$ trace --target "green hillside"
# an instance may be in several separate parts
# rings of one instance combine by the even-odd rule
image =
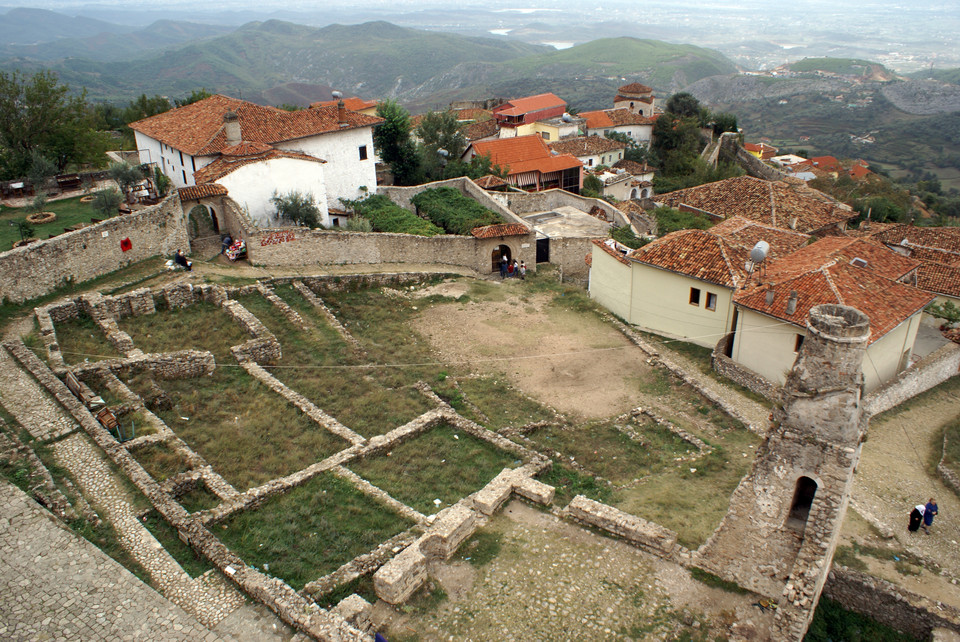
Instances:
[[[960,68],[953,68],[949,69],[935,69],[918,72],[908,75],[912,78],[917,79],[931,79],[952,84],[960,85]]]
[[[847,76],[861,76],[869,74],[875,68],[883,66],[865,60],[844,58],[826,58],[807,58],[793,63],[788,66],[791,71],[799,72],[822,71]]]
[[[639,77],[644,78],[644,83],[662,89],[685,85],[710,76],[734,73],[737,68],[725,57],[716,51],[691,45],[681,45],[652,40],[622,37],[600,39],[566,49],[510,61],[506,66],[524,75],[561,77],[567,74],[590,74],[606,76]]]

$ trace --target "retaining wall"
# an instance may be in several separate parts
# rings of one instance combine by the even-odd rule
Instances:
[[[133,214],[115,217],[89,227],[8,251],[0,254],[0,272],[5,276],[0,283],[0,301],[4,298],[17,303],[45,295],[66,284],[87,281],[157,255],[170,256],[178,249],[189,247],[184,215],[177,195],[175,191],[162,202]],[[120,242],[129,238],[131,248],[124,252]]]
[[[750,390],[771,400],[779,399],[782,391],[781,387],[726,356],[725,352],[734,335],[728,334],[721,339],[711,354],[711,365],[717,373]]]
[[[872,416],[886,411],[958,374],[960,370],[960,345],[950,343],[931,354],[864,399],[863,403],[866,414]]]

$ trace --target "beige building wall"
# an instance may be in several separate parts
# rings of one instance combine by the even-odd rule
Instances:
[[[733,360],[771,381],[783,386],[797,355],[795,350],[797,334],[807,334],[805,329],[741,307],[732,356]],[[885,336],[868,346],[863,365],[865,393],[870,393],[898,375],[908,364],[922,314],[916,314],[889,332]]]
[[[660,334],[681,338],[711,349],[731,328],[733,308],[731,300],[732,291],[728,288],[635,262],[633,270],[630,322]],[[690,302],[692,288],[699,289],[699,303],[695,305]],[[716,296],[716,302],[712,310],[707,307],[709,293]]]
[[[592,251],[592,264],[590,269],[588,289],[591,297],[614,314],[625,321],[630,322],[630,303],[633,273],[631,266],[620,262],[603,250],[594,245]]]

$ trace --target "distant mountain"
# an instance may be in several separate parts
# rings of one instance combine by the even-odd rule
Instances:
[[[910,78],[921,79],[930,79],[951,84],[960,85],[960,68],[953,68],[949,69],[936,69],[926,70],[909,74]]]
[[[234,28],[163,20],[154,23],[145,28],[123,33],[100,32],[96,35],[79,38],[65,38],[55,41],[29,45],[11,44],[0,46],[0,56],[21,58],[40,61],[54,61],[66,58],[82,58],[99,61],[126,61],[147,56],[156,51],[229,33]]]
[[[131,31],[132,27],[122,26],[91,18],[70,16],[48,10],[25,8],[14,8],[5,13],[0,21],[0,45],[16,44],[25,45],[52,42],[62,38],[80,38],[105,33],[122,33]]]

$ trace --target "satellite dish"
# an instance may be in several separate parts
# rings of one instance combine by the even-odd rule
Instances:
[[[343,95],[342,92],[338,91],[334,91],[333,90],[332,95],[333,98],[338,100],[342,99]]]
[[[572,122],[573,118],[570,114],[565,112],[560,119],[564,122],[568,123]]]
[[[766,241],[760,240],[756,244],[751,250],[749,255],[750,259],[754,264],[758,264],[764,261],[769,252],[770,246]]]

